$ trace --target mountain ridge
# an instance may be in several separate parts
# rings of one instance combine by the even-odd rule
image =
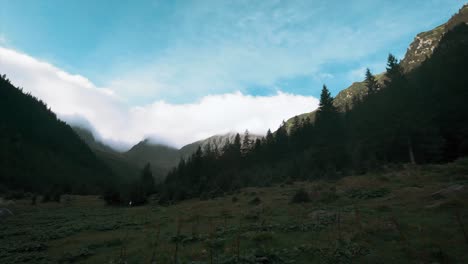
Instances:
[[[431,56],[445,34],[459,24],[462,23],[468,24],[468,4],[466,4],[460,8],[458,12],[451,17],[448,21],[430,30],[418,33],[409,46],[404,57],[400,62],[401,65],[404,72],[409,72],[424,62],[427,58]],[[340,91],[335,97],[334,105],[342,112],[348,107],[352,107],[353,100],[356,98],[360,98],[368,92],[364,81],[352,83],[350,86]],[[305,121],[308,117],[311,122],[314,122],[316,109],[314,111],[297,115],[300,121]],[[376,75],[377,81],[382,85],[386,73],[384,72]],[[291,130],[295,116],[286,121],[287,131]]]
[[[109,185],[115,178],[108,166],[100,160],[96,156],[86,143],[77,135],[69,125],[58,118],[44,102],[16,87],[3,74],[0,78],[0,184],[15,189],[22,189],[37,192],[44,192],[54,188],[76,193],[95,193]]]

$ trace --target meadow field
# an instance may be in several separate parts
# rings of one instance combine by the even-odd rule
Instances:
[[[98,196],[62,196],[60,203],[43,203],[31,204],[31,199],[24,199],[2,203],[0,207],[10,209],[15,215],[0,219],[0,263],[231,263],[468,263],[468,191],[465,185],[468,181],[468,159],[444,165],[408,166],[388,168],[376,173],[359,176],[351,176],[336,180],[288,183],[264,188],[248,188],[209,200],[194,199],[167,206],[160,206],[154,198],[146,206],[132,207],[108,207]]]

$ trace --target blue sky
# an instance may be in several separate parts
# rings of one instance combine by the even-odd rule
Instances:
[[[0,46],[35,59],[53,66],[54,71],[61,71],[82,77],[84,86],[91,86],[119,98],[119,102],[129,108],[145,107],[160,102],[171,105],[199,104],[205,97],[239,93],[243,96],[271,97],[283,93],[295,96],[318,97],[322,84],[326,83],[334,95],[355,81],[361,81],[366,66],[376,73],[383,72],[389,51],[401,59],[417,33],[431,29],[445,22],[464,4],[465,0],[355,0],[257,1],[187,0],[181,1],[141,0],[137,1],[55,0],[32,1],[28,0],[0,0]],[[35,86],[26,72],[13,73],[22,85]],[[45,100],[54,108],[55,104],[49,95],[44,95]],[[90,120],[94,113],[76,111]],[[9,73],[11,65],[0,70]],[[40,94],[44,87],[33,87]]]
[[[444,22],[461,7],[464,1],[453,0],[387,1],[312,1],[115,1],[1,0],[0,33],[11,47],[47,61],[68,71],[86,76],[100,86],[108,86],[120,79],[125,86],[131,86],[132,81],[138,82],[138,88],[121,87],[131,104],[147,103],[155,99],[163,99],[172,102],[186,102],[205,95],[240,90],[249,94],[271,94],[279,89],[286,92],[317,96],[322,83],[326,82],[334,93],[346,87],[359,76],[356,71],[367,66],[376,71],[382,71],[387,54],[391,52],[401,57],[416,34]]]

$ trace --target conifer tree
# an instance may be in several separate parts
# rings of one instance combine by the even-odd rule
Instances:
[[[338,114],[338,110],[333,104],[333,98],[330,93],[326,85],[323,85],[322,91],[321,93],[319,107],[316,115],[316,123],[319,124],[319,123],[331,118],[337,114]],[[332,120],[327,120],[330,121]]]
[[[272,145],[274,141],[274,138],[272,133],[270,129],[268,129],[266,136],[266,144],[268,145]]]
[[[242,142],[241,151],[244,155],[249,152],[252,148],[252,145],[253,143],[250,137],[250,134],[248,130],[247,129],[244,133],[243,139]]]
[[[293,135],[297,133],[301,127],[301,122],[298,116],[295,116],[293,119],[293,123],[291,128],[290,130],[290,134]]]
[[[240,133],[237,133],[234,139],[234,141],[232,145],[233,149],[236,153],[240,153],[242,145],[241,142],[241,138],[239,134]]]
[[[365,81],[368,93],[368,95],[372,95],[376,93],[378,91],[379,87],[379,85],[375,77],[367,67],[365,77]]]
[[[144,167],[142,171],[142,177],[141,181],[146,195],[153,193],[155,188],[155,182],[152,174],[151,167],[150,163],[147,163]]]
[[[389,55],[387,61],[386,74],[387,80],[384,81],[387,86],[392,82],[401,80],[403,77],[403,71],[398,60],[394,55],[390,54]]]

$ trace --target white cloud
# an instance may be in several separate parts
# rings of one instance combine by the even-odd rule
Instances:
[[[276,86],[281,80],[299,77],[309,77],[324,79],[331,78],[321,73],[324,64],[353,62],[359,60],[368,60],[367,56],[383,52],[387,54],[389,46],[405,38],[421,28],[419,21],[424,18],[425,24],[431,24],[437,16],[429,16],[424,12],[416,12],[405,5],[379,3],[375,1],[362,0],[353,2],[295,1],[236,1],[229,3],[222,1],[211,1],[207,4],[192,3],[188,0],[173,16],[183,18],[169,25],[174,33],[167,36],[168,45],[152,54],[145,56],[144,63],[128,58],[115,64],[115,69],[103,78],[107,86],[125,96],[130,102],[148,98],[198,98],[209,93],[225,93],[243,89],[250,86]],[[363,14],[364,7],[374,11]],[[109,45],[114,43],[111,37]]]
[[[59,116],[69,122],[78,123],[89,122],[99,136],[108,142],[133,144],[145,137],[150,136],[164,142],[178,147],[212,135],[233,131],[242,132],[247,129],[254,133],[263,134],[269,128],[275,130],[282,121],[297,114],[314,110],[318,104],[318,100],[312,97],[301,96],[285,93],[278,91],[274,96],[250,96],[237,92],[215,95],[208,95],[193,103],[187,104],[171,104],[164,101],[156,101],[152,104],[141,106],[129,106],[117,95],[111,90],[95,86],[91,81],[82,76],[68,73],[50,64],[13,50],[0,47],[0,72],[7,75],[15,85],[19,86],[46,102]]]

